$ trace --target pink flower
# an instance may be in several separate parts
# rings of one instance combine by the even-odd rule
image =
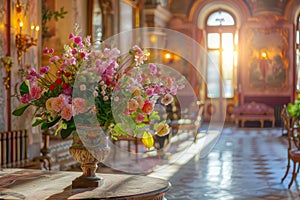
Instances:
[[[137,54],[143,54],[143,52],[141,48],[137,45],[135,45],[131,48],[135,51],[136,51]]]
[[[69,39],[73,39],[74,38],[74,34],[72,33],[69,34]]]
[[[29,71],[29,74],[32,76],[36,76],[37,78],[37,74],[35,68],[31,67]]]
[[[68,62],[65,64],[70,65],[76,65],[76,58],[72,57],[71,59],[65,61]]]
[[[66,120],[69,121],[72,117],[72,106],[69,104],[64,107],[63,108],[61,111],[61,117]]]
[[[33,81],[35,78],[36,77],[31,75],[27,75],[25,76],[26,80]]]
[[[149,67],[151,71],[151,74],[154,75],[157,73],[157,66],[152,63],[151,64],[150,62]]]
[[[44,48],[42,52],[45,56],[46,55],[49,53],[49,49],[48,48],[45,48],[45,50]]]
[[[153,95],[154,93],[154,89],[149,87],[148,87],[145,92],[147,97],[149,97]]]
[[[73,88],[69,86],[70,87],[68,87],[64,89],[63,90],[63,94],[67,95],[71,95]]]
[[[139,114],[136,115],[136,122],[139,123],[143,122],[145,118],[145,116],[144,115],[139,113]]]
[[[50,67],[48,66],[44,66],[40,68],[40,73],[42,74],[47,73],[50,69]]]
[[[59,96],[53,99],[52,102],[52,106],[53,110],[58,112],[61,111],[66,104],[66,100],[64,96],[63,95],[59,95]]]
[[[87,37],[85,40],[87,46],[90,46],[91,45],[90,38],[91,37]]]
[[[77,49],[75,48],[73,48],[71,52],[73,54],[71,55],[76,55],[77,53]]]
[[[54,53],[54,49],[52,48],[49,49],[49,54],[53,54]]]
[[[29,103],[31,99],[31,98],[30,94],[24,94],[21,98],[21,102],[25,104]]]
[[[173,82],[172,78],[170,77],[165,78],[167,79],[168,86],[172,86]]]
[[[81,98],[76,98],[72,100],[72,106],[74,115],[76,115],[83,112],[85,107],[85,100]]]
[[[42,89],[41,88],[37,86],[33,86],[32,88],[31,86],[30,93],[32,98],[39,99],[40,98],[42,93]]]
[[[154,108],[153,103],[151,101],[147,100],[144,102],[144,105],[142,109],[142,111],[146,114],[151,114]]]
[[[88,54],[84,52],[81,52],[80,55],[81,58],[87,59],[88,58]]]
[[[74,41],[74,43],[78,45],[82,43],[82,38],[80,36],[76,36],[73,41]]]
[[[59,56],[54,56],[50,58],[49,61],[49,62],[53,63],[58,61],[60,59]]]

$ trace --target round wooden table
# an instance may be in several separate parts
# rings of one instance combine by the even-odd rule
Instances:
[[[38,199],[40,200],[45,199],[49,200],[72,199],[111,199],[134,200],[160,200],[164,199],[164,194],[169,190],[171,185],[168,181],[162,179],[145,176],[135,175],[113,174],[96,174],[103,178],[101,185],[96,188],[86,188],[72,189],[72,180],[81,175],[81,172],[52,172],[36,170],[22,169],[2,169],[0,172],[0,199],[11,198],[18,199]]]

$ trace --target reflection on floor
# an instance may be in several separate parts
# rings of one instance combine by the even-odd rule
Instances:
[[[167,192],[166,197],[169,200],[229,200],[233,199],[242,200],[258,200],[262,199],[279,200],[293,200],[300,199],[300,193],[298,184],[293,184],[290,190],[286,189],[291,178],[291,171],[282,185],[280,182],[286,168],[287,144],[286,137],[282,135],[282,128],[236,128],[233,126],[225,126],[220,132],[211,130],[202,130],[199,136],[197,143],[193,144],[193,138],[180,135],[177,142],[175,140],[168,150],[168,153],[164,155],[145,156],[144,154],[132,155],[125,159],[117,153],[113,161],[106,161],[106,163],[122,170],[118,171],[105,167],[101,167],[98,172],[107,173],[126,173],[134,172],[150,176],[157,177],[169,180],[173,187]]]
[[[300,199],[299,185],[295,184],[288,191],[287,186],[291,178],[291,172],[288,176],[283,184],[279,183],[285,171],[286,164],[286,139],[282,134],[281,128],[270,129],[250,128],[243,129],[232,127],[225,127],[218,141],[210,153],[205,158],[199,158],[199,152],[185,164],[180,166],[176,166],[177,170],[173,175],[168,178],[172,184],[172,188],[165,197],[169,200],[179,200],[183,199],[187,200],[191,199],[195,200],[225,200],[234,199],[243,200],[276,199],[291,200]],[[163,169],[156,173],[163,174],[169,172]]]

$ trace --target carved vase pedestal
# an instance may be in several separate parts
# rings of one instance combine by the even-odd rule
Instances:
[[[102,178],[96,175],[96,171],[98,167],[98,163],[102,161],[106,158],[109,153],[110,149],[108,145],[108,138],[104,133],[100,133],[99,132],[100,136],[94,133],[94,132],[90,130],[84,134],[80,134],[80,138],[77,133],[73,133],[73,141],[72,145],[69,150],[72,157],[77,161],[81,163],[81,168],[83,172],[81,176],[77,178],[72,181],[72,188],[81,188],[100,187],[102,180]]]

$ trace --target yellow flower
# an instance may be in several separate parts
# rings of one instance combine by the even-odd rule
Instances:
[[[46,102],[46,109],[50,111],[54,110],[53,109],[53,102],[54,98],[49,98]]]
[[[144,105],[144,100],[142,96],[136,96],[135,98],[138,103],[140,109],[142,109]]]
[[[169,128],[168,124],[164,123],[166,124],[159,124],[156,129],[156,134],[161,137],[167,135],[169,132]]]
[[[133,96],[140,96],[141,94],[141,90],[137,87],[133,89]]]
[[[147,132],[145,131],[142,138],[142,143],[148,148],[152,147],[154,144],[154,140],[151,133],[149,132]]]

